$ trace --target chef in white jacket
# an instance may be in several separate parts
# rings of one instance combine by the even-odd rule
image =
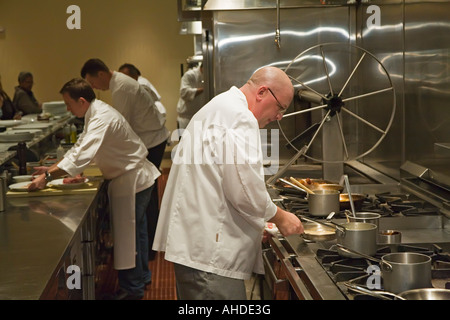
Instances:
[[[177,105],[177,124],[180,131],[180,137],[182,132],[187,126],[194,114],[200,110],[206,102],[205,100],[204,87],[203,66],[201,65],[190,69],[181,77],[180,90],[179,92],[180,96]]]
[[[148,249],[146,219],[145,211],[147,207],[154,182],[160,173],[154,165],[146,159],[147,149],[122,115],[109,105],[95,98],[95,94],[89,83],[82,79],[73,79],[63,86],[61,93],[69,111],[78,118],[84,117],[85,122],[83,131],[76,143],[64,156],[62,160],[48,168],[45,172],[36,177],[29,186],[29,190],[43,189],[52,179],[66,175],[75,176],[81,174],[90,163],[95,163],[101,171],[105,179],[111,180],[108,189],[112,218],[114,245],[114,267],[118,270],[119,284],[120,290],[108,298],[115,299],[139,299],[143,298],[145,287],[145,282],[149,280],[148,261]]]
[[[111,90],[112,102],[112,106],[121,113],[144,143],[148,150],[148,154],[147,159],[159,168],[163,158],[166,146],[170,133],[165,126],[165,116],[159,110],[155,102],[154,96],[142,85],[132,78],[120,72],[112,71],[101,59],[89,59],[83,66],[81,72],[81,76],[87,80],[94,89],[107,90]],[[149,237],[149,247],[153,240],[154,233],[156,228],[156,222],[159,215],[157,187],[155,187],[152,193],[152,197],[147,212],[147,218]],[[149,254],[154,255],[151,251]]]
[[[138,68],[132,64],[126,63],[119,67],[119,71],[131,77],[136,80],[139,84],[143,85],[151,94],[160,113],[166,116],[166,109],[162,103],[161,100],[162,97],[152,83],[146,78],[142,76]]]
[[[293,87],[287,75],[278,68],[265,67],[256,71],[246,84],[240,88],[234,87],[212,99],[192,118],[172,158],[173,162],[162,201],[153,249],[165,252],[165,259],[174,263],[179,299],[246,299],[244,280],[249,279],[253,272],[263,273],[261,242],[266,221],[274,222],[283,235],[303,233],[302,224],[296,216],[276,206],[267,192],[264,180],[260,134],[260,129],[270,122],[280,119],[293,99]]]

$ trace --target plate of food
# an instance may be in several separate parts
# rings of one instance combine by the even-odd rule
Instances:
[[[9,185],[9,189],[12,191],[28,192],[28,185],[32,182],[30,181],[24,181],[26,182],[21,182]]]
[[[82,177],[76,176],[78,177],[70,177],[52,180],[49,184],[50,187],[53,187],[61,189],[74,189],[86,186],[88,181],[89,181],[86,177]]]

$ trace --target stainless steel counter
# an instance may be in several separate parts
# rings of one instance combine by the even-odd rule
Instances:
[[[6,212],[0,213],[0,299],[25,300],[40,299],[49,281],[72,242],[81,234],[80,227],[88,215],[89,209],[95,198],[96,192],[74,195],[35,197],[7,198]]]

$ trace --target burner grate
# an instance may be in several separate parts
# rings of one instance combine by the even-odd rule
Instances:
[[[349,299],[358,300],[377,299],[366,294],[356,293],[349,290],[344,284],[344,282],[350,282],[357,285],[365,286],[370,275],[367,271],[369,266],[378,266],[377,262],[362,258],[348,258],[340,256],[337,250],[334,245],[328,249],[318,249],[316,253],[316,258],[326,271],[329,276],[333,281],[347,297]],[[391,246],[380,247],[374,257],[380,260],[383,255],[394,252],[415,252],[431,256],[432,261],[432,283],[434,287],[450,289],[450,254],[442,251],[440,247],[434,244],[429,247],[425,246],[400,245],[396,246],[394,251]],[[381,290],[383,290],[383,286],[381,282]]]

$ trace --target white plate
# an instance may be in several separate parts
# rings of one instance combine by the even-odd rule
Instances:
[[[26,123],[25,122],[21,120],[0,120],[0,126],[11,127],[19,125]]]
[[[26,182],[22,182],[9,185],[9,189],[12,191],[17,191],[28,192],[27,186],[32,182],[30,181],[24,181]]]
[[[75,183],[65,184],[63,183],[63,179],[58,179],[52,180],[49,184],[50,187],[53,187],[61,189],[74,189],[85,186],[89,180],[86,177],[85,182]]]
[[[50,123],[32,123],[28,124],[25,124],[13,127],[14,130],[20,130],[35,129],[39,129],[44,130],[49,128],[49,127],[53,125]]]
[[[13,179],[14,181],[20,183],[18,182],[22,182],[31,181],[33,177],[31,176],[33,175],[17,175],[19,176],[14,176]]]

